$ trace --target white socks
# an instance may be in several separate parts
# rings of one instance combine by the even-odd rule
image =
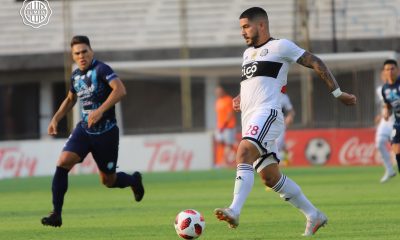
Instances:
[[[299,186],[293,181],[289,178],[282,174],[280,179],[276,185],[272,189],[280,194],[280,197],[289,202],[294,206],[300,210],[307,218],[312,217],[316,214],[318,210],[315,207],[306,197],[302,192]],[[235,214],[239,215],[244,204],[248,196],[251,191],[254,184],[254,171],[252,165],[248,164],[238,164],[235,184],[233,200],[229,208],[232,209]]]
[[[293,181],[289,178],[283,174],[282,174],[280,179],[278,182],[272,189],[280,194],[280,197],[289,202],[295,207],[300,209],[300,210],[307,218],[312,217],[316,214],[318,210],[315,207],[306,197],[302,192],[299,186]]]
[[[381,155],[385,169],[388,174],[392,174],[394,173],[392,161],[391,163],[391,157],[389,152],[386,146],[386,142],[387,142],[384,138],[380,137],[376,140],[376,146],[378,149]]]
[[[231,208],[232,209],[234,213],[239,215],[244,204],[248,196],[251,191],[254,184],[254,173],[253,166],[249,164],[238,164],[237,167],[237,171],[235,184],[234,191],[234,195],[232,203],[229,208]]]

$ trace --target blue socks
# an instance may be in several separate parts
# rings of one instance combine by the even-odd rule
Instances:
[[[134,179],[132,175],[129,175],[123,172],[120,172],[116,173],[117,177],[115,182],[112,188],[123,188],[131,186],[134,184]]]
[[[64,200],[64,196],[68,188],[68,174],[69,170],[61,167],[57,167],[53,178],[52,185],[53,204],[54,208],[54,212],[58,214],[61,214],[63,204]]]

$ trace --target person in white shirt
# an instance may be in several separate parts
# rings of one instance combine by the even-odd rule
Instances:
[[[288,95],[289,94],[283,94],[282,97],[281,102],[281,106],[284,117],[284,129],[277,139],[276,138],[277,151],[277,155],[278,159],[280,159],[285,166],[289,164],[289,162],[285,139],[286,135],[286,129],[292,124],[294,120],[295,112],[292,104]]]
[[[307,217],[307,222],[304,236],[311,236],[322,226],[327,225],[328,218],[309,201],[295,182],[280,172],[278,165],[279,161],[276,155],[277,150],[275,140],[282,133],[284,126],[284,120],[281,108],[281,98],[286,89],[287,77],[290,64],[296,62],[301,65],[312,69],[326,84],[333,96],[346,105],[356,105],[356,99],[354,95],[341,91],[334,77],[328,68],[319,58],[299,47],[289,40],[272,38],[269,32],[269,23],[266,11],[258,6],[245,10],[239,17],[241,32],[248,47],[243,54],[242,75],[240,94],[233,101],[233,106],[236,111],[241,111],[242,139],[238,147],[236,158],[237,170],[232,204],[227,208],[215,208],[214,213],[219,220],[226,221],[231,228],[236,228],[239,224],[239,217],[243,206],[254,184],[254,169],[259,174],[264,184],[280,194],[282,198],[300,210]]]
[[[391,135],[394,123],[394,117],[392,114],[388,120],[383,119],[383,112],[375,118],[378,123],[375,134],[375,147],[379,152],[382,158],[382,162],[385,169],[385,173],[380,180],[381,184],[386,182],[396,175],[396,171],[394,171],[393,166],[391,159],[391,155],[389,150],[387,147],[391,142]],[[376,88],[376,92],[380,101],[380,105],[383,105],[382,86]],[[385,83],[386,83],[384,76],[380,79]],[[382,111],[384,109],[381,107]]]

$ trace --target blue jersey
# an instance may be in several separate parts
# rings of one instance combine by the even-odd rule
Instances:
[[[387,83],[383,85],[382,90],[382,94],[384,102],[392,107],[392,110],[395,117],[395,122],[394,127],[396,128],[400,127],[400,79],[397,79],[394,84],[389,84]]]
[[[81,105],[81,125],[89,134],[99,134],[109,130],[116,125],[115,110],[114,106],[107,110],[103,115],[100,121],[90,128],[88,126],[88,116],[90,112],[99,108],[111,93],[112,89],[108,83],[118,77],[109,66],[94,59],[89,67],[89,68],[84,71],[77,69],[72,72],[70,91],[79,97]]]

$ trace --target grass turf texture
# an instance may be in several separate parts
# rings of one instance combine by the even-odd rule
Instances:
[[[129,188],[123,189],[108,189],[100,185],[97,175],[83,176],[69,176],[69,188],[65,200],[63,216],[63,226],[59,228],[43,227],[39,220],[51,210],[51,177],[0,180],[0,240],[33,239],[83,239],[87,240],[112,239],[169,239],[178,239],[173,226],[176,214],[183,209],[192,208],[204,213],[206,228],[200,239],[304,239],[300,234],[304,231],[305,219],[299,211],[279,198],[278,194],[266,191],[257,175],[254,187],[243,209],[239,226],[236,230],[229,229],[224,222],[219,222],[213,215],[213,208],[228,206],[231,201],[235,174],[235,170],[214,170],[210,171],[167,173],[147,173],[143,174],[146,190],[146,194],[142,202],[136,203]],[[398,225],[400,218],[400,179],[399,175],[384,185],[378,182],[383,172],[383,167],[315,168],[290,168],[282,170],[300,185],[305,193],[314,204],[327,214],[329,221],[328,226],[322,229],[312,238],[319,239],[386,239],[399,239],[400,231]]]

